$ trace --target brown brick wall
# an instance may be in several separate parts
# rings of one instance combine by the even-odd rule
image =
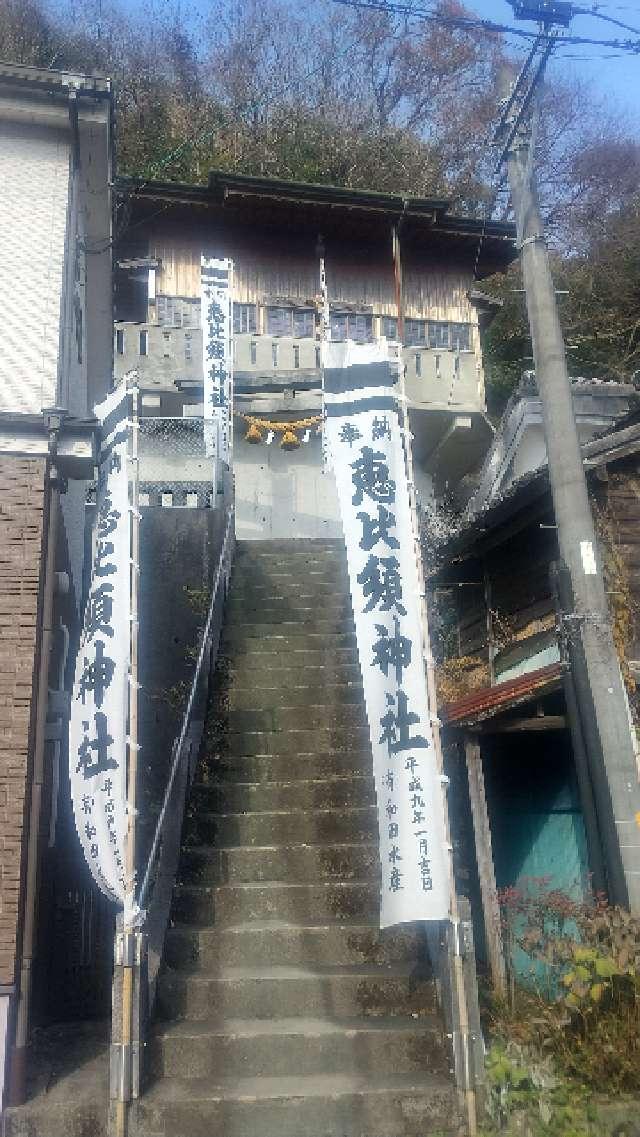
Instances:
[[[10,983],[14,980],[16,941],[19,913],[24,814],[36,642],[43,520],[45,463],[38,459],[18,459],[0,456],[0,983]]]

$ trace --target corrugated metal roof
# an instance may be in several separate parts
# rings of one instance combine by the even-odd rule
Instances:
[[[562,663],[557,662],[505,682],[473,691],[454,702],[446,704],[439,711],[440,720],[445,725],[456,726],[471,725],[527,702],[534,697],[538,697],[557,688],[561,680],[564,668]]]

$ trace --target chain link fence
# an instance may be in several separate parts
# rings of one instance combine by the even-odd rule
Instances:
[[[139,423],[140,504],[174,507],[211,508],[215,477],[215,459],[209,436],[211,425],[200,418],[167,418],[145,417]]]

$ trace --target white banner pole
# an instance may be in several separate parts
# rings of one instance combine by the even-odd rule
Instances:
[[[124,931],[131,931],[136,909],[136,831],[138,763],[138,688],[139,590],[140,526],[139,495],[139,394],[136,375],[135,384],[130,387],[132,406],[129,456],[130,468],[130,656],[128,710],[127,815],[126,868],[126,886],[124,920]]]
[[[405,367],[401,364],[399,379],[399,413],[406,471],[414,551],[419,588],[419,607],[421,622],[428,700],[431,711],[431,727],[435,761],[443,786],[445,840],[449,851],[448,869],[450,898],[450,920],[453,927],[455,949],[452,962],[454,994],[458,1009],[458,1022],[462,1044],[467,1049],[469,1045],[469,1022],[463,965],[460,949],[460,919],[455,880],[447,788],[448,780],[445,775],[440,723],[437,711],[437,692],[434,659],[431,645],[426,595],[426,587],[421,545],[413,459],[412,438],[406,393]],[[394,224],[392,232],[394,272],[398,325],[398,337],[401,344],[404,340],[404,321],[401,253],[398,226]],[[477,1132],[477,1113],[475,1092],[467,1080],[464,1093],[470,1137],[474,1137]]]

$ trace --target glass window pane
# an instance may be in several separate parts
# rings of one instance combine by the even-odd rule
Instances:
[[[267,307],[267,334],[275,336],[292,335],[292,319],[293,313],[291,308],[279,307]]]
[[[361,343],[372,341],[372,316],[360,313],[355,313],[348,317],[349,338]]]
[[[449,334],[449,324],[445,322],[440,322],[430,321],[428,327],[428,342],[430,348],[448,348],[450,343]]]
[[[391,340],[397,339],[397,325],[398,323],[397,318],[389,316],[382,316],[382,335]]]
[[[453,323],[451,326],[451,346],[454,350],[465,351],[470,351],[470,325],[463,323]]]
[[[425,321],[416,319],[407,319],[405,322],[405,343],[408,345],[417,345],[425,343],[426,335],[426,328]]]
[[[233,329],[235,334],[239,334],[254,333],[256,329],[256,307],[252,304],[233,304]]]
[[[334,341],[343,341],[347,339],[347,335],[348,319],[346,314],[331,312],[330,319],[331,339]]]
[[[312,338],[315,333],[315,323],[313,310],[307,309],[293,309],[293,333],[296,338]]]

